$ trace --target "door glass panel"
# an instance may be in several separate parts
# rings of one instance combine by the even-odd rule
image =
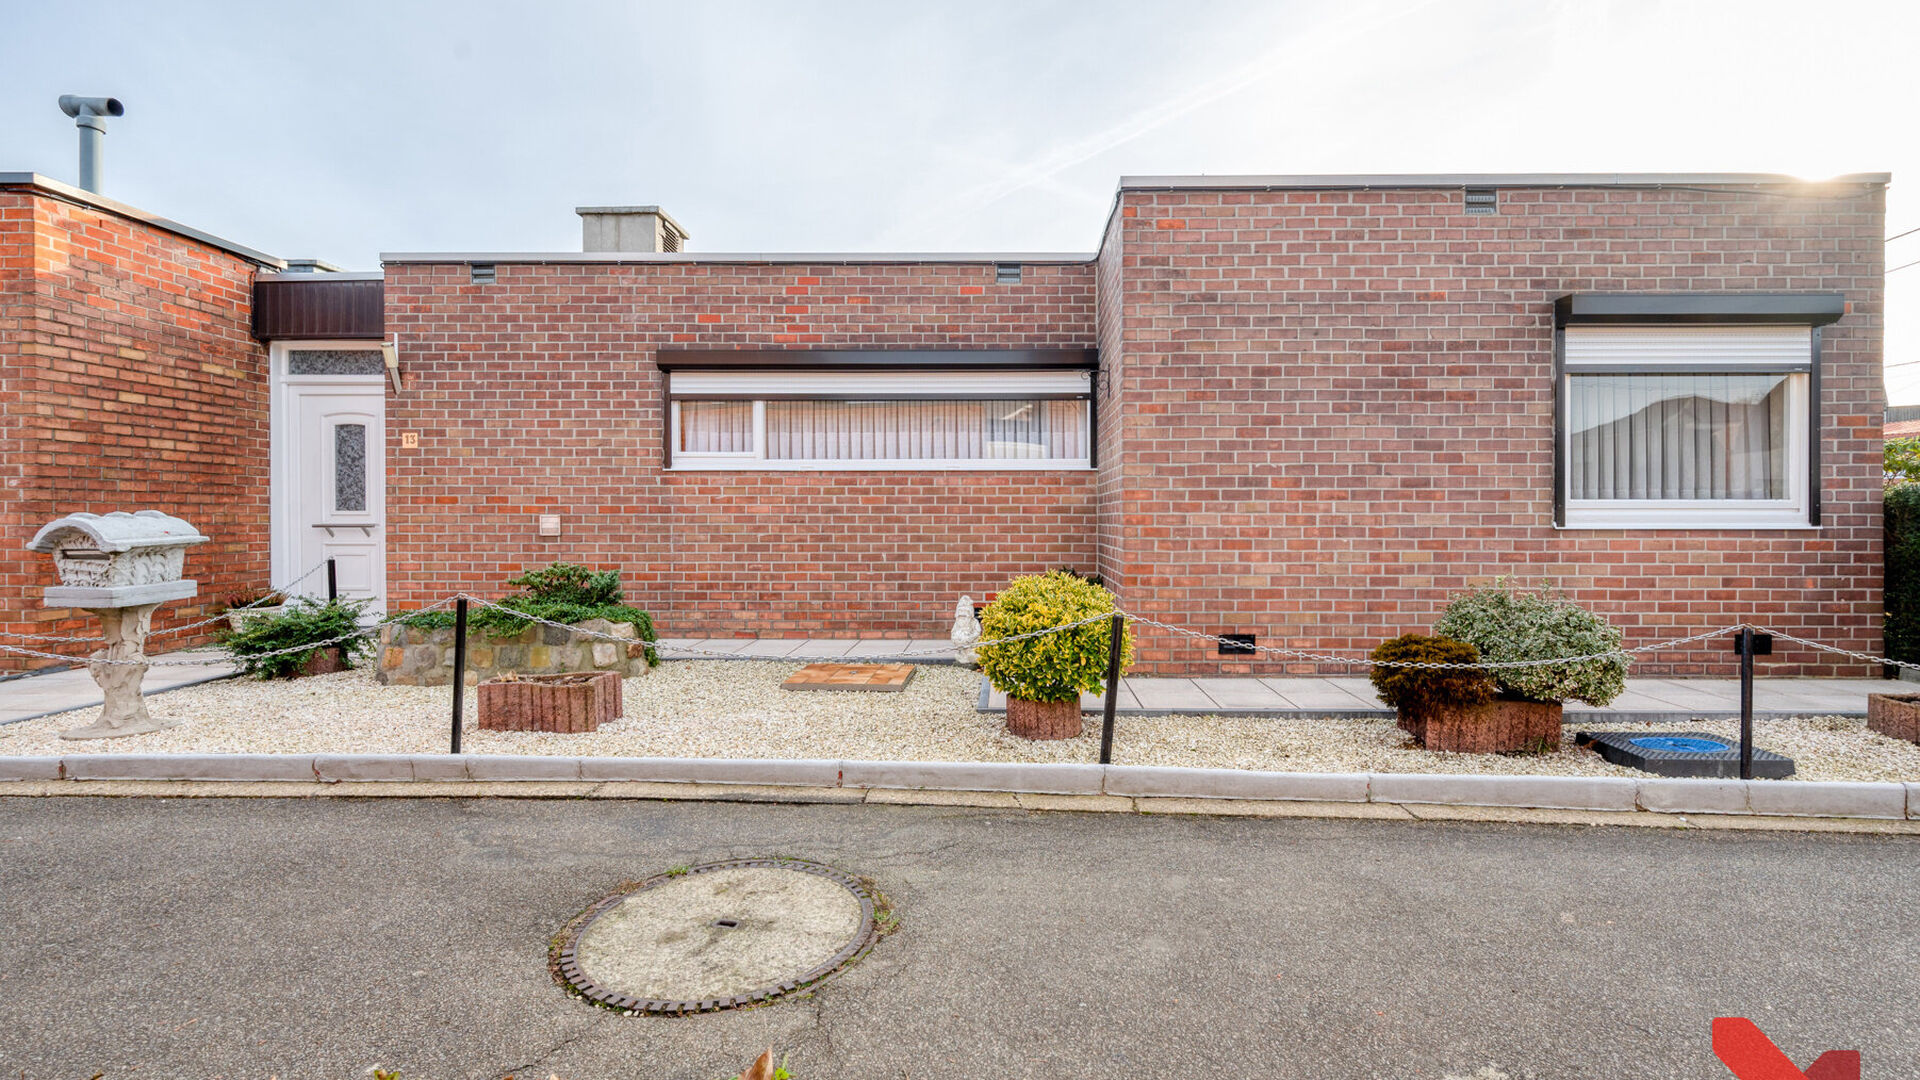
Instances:
[[[322,350],[308,349],[292,351],[288,355],[288,375],[293,376],[318,375],[382,375],[385,371],[383,356],[380,352],[371,350]]]
[[[339,424],[334,427],[335,510],[363,512],[367,509],[366,500],[367,467],[366,456],[366,424]]]

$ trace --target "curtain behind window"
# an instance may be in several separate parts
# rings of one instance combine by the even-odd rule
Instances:
[[[1575,374],[1569,379],[1568,418],[1570,433],[1568,496],[1576,500],[1706,500],[1786,498],[1786,427],[1789,374]]]

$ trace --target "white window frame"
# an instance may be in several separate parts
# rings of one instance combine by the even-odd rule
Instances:
[[[1557,411],[1560,461],[1567,463],[1559,480],[1565,516],[1561,529],[1818,529],[1810,520],[1814,366],[1817,362],[1817,331],[1810,327],[1771,327],[1767,329],[1807,335],[1804,355],[1788,356],[1777,349],[1778,337],[1759,359],[1747,359],[1738,349],[1724,352],[1704,351],[1697,355],[1631,355],[1634,335],[1650,332],[1705,335],[1733,329],[1729,326],[1649,325],[1567,326],[1558,391],[1563,404]],[[1571,499],[1574,430],[1565,418],[1564,403],[1571,400],[1572,379],[1582,375],[1605,374],[1785,374],[1787,389],[1786,497],[1779,499],[1668,500]],[[1596,349],[1574,348],[1574,335],[1616,339]]]
[[[766,457],[766,401],[771,397],[806,399],[810,395],[833,400],[961,400],[1066,397],[1081,400],[1089,456],[1094,436],[1090,371],[998,372],[673,371],[668,373],[668,470],[673,471],[1069,471],[1092,469],[1092,457],[1072,458],[894,459],[779,459]],[[752,451],[692,454],[681,450],[681,400],[743,400],[756,393],[769,397],[753,397]]]

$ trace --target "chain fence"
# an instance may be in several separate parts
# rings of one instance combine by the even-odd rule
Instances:
[[[189,623],[151,632],[149,638],[154,638],[179,635],[207,625],[228,620],[230,612],[250,610],[267,605],[267,601],[277,597],[290,597],[293,589],[326,568],[326,562],[314,566],[287,585],[271,589],[256,600],[236,608],[228,608],[218,614]],[[104,645],[104,639],[98,636],[86,636],[44,635],[18,632],[0,631],[0,637],[26,641]],[[21,650],[0,646],[7,651],[17,652]],[[28,655],[48,655],[41,653],[28,653]]]
[[[963,647],[972,650],[1024,641],[1110,622],[1116,613],[1131,624],[1153,627],[1183,637],[1280,659],[1357,668],[1387,667],[1426,670],[1508,670],[1612,660],[1631,660],[1641,654],[1663,652],[1748,629],[1817,650],[1872,664],[1920,671],[1920,664],[1830,645],[1743,621],[1686,636],[1577,656],[1457,663],[1414,661],[1379,661],[1367,656],[1352,656],[1278,646],[1253,644],[1117,609],[1069,623],[1003,637],[977,640]],[[391,614],[339,637],[249,656],[248,660],[260,660],[333,646],[379,633],[384,627],[431,612],[447,609],[461,600],[533,624],[560,629],[591,639],[629,645],[637,640],[537,616],[472,594],[454,593],[421,608]],[[115,666],[204,666],[205,658],[130,660],[95,659],[0,642],[0,652],[67,663]],[[658,655],[671,658],[694,657],[741,660],[741,653],[678,643],[643,642]],[[955,645],[877,651],[872,658],[892,660],[947,659],[955,655]],[[104,639],[24,635],[6,635],[37,640],[102,644]],[[226,618],[225,614],[151,635],[177,634]],[[322,567],[316,567],[285,587],[290,591]]]

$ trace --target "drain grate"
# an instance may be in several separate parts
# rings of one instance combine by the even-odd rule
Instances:
[[[560,938],[552,959],[553,974],[563,985],[596,1004],[637,1013],[676,1015],[724,1010],[767,1001],[818,982],[865,953],[875,939],[874,897],[861,881],[830,866],[801,860],[760,859],[717,862],[654,876],[604,898],[572,920]]]

